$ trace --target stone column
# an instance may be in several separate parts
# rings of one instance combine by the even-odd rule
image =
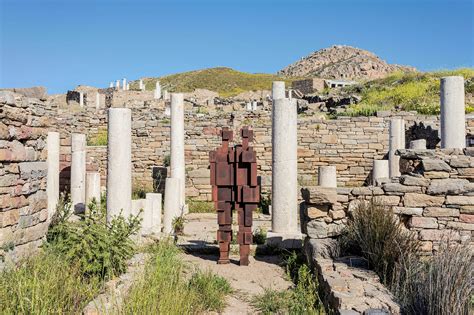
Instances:
[[[70,181],[71,195],[71,199],[72,207],[75,213],[83,213],[85,209],[85,187],[86,165],[86,138],[85,134],[74,134],[73,132],[71,140],[71,176]]]
[[[145,87],[142,79],[140,79],[139,82],[139,89],[142,91],[146,90],[145,89]]]
[[[252,106],[251,102],[247,102],[246,105],[246,111],[251,111],[252,110]]]
[[[120,87],[120,80],[116,80],[116,87],[119,91]]]
[[[185,163],[184,140],[184,102],[182,93],[171,93],[171,119],[170,160],[170,169],[171,177],[179,179],[181,186],[178,193],[179,196],[180,206],[184,206],[185,202]]]
[[[400,176],[399,163],[400,157],[395,155],[396,150],[405,148],[405,139],[404,123],[403,119],[399,118],[394,118],[390,120],[389,133],[389,172],[390,178]]]
[[[373,161],[372,180],[372,185],[377,186],[379,183],[381,179],[388,179],[389,177],[389,161],[387,160],[375,160]]]
[[[425,139],[417,139],[419,140],[414,140],[410,141],[410,145],[409,147],[410,149],[419,150],[425,150],[427,148],[426,141]]]
[[[164,210],[163,225],[163,233],[168,234],[172,233],[173,229],[172,225],[174,218],[182,216],[182,208],[180,208],[180,200],[179,196],[180,186],[180,181],[178,178],[166,177],[165,190]]]
[[[99,109],[100,107],[100,96],[99,92],[96,92],[96,109]]]
[[[144,234],[159,234],[161,230],[161,223],[162,195],[158,193],[147,193],[146,196],[145,206],[143,215],[142,228]]]
[[[107,220],[109,223],[113,216],[119,215],[121,211],[124,216],[128,217],[131,212],[132,177],[131,146],[131,110],[127,108],[109,108],[108,113],[108,130],[107,161]]]
[[[94,197],[98,206],[100,206],[101,194],[101,184],[100,173],[98,172],[87,172],[86,175],[86,205],[88,205],[92,200]]]
[[[122,83],[122,89],[125,91],[127,88],[127,82],[126,78],[123,78]]]
[[[166,102],[167,101],[170,99],[169,92],[166,90],[164,90],[163,93],[163,98]]]
[[[57,204],[59,199],[59,173],[60,175],[59,166],[60,144],[60,134],[57,132],[48,132],[47,141],[47,165],[48,169],[47,174],[47,189],[48,211],[48,220],[50,220],[55,213]]]
[[[298,225],[297,157],[297,120],[296,101],[291,101],[285,98],[277,98],[273,100],[272,119],[272,230],[268,233],[269,242],[281,242],[280,246],[287,247],[295,247],[295,240],[301,240],[301,235]]]
[[[274,100],[282,98],[285,98],[285,82],[283,81],[273,81],[272,84],[272,99]]]
[[[114,83],[112,82],[110,82],[109,87],[109,88],[113,88],[114,87]]]
[[[466,148],[465,105],[464,78],[461,76],[450,76],[441,78],[440,102],[441,112],[440,122],[441,136],[441,148]]]
[[[130,85],[131,84],[127,83],[126,90],[130,90]]]
[[[83,107],[84,105],[84,96],[83,92],[79,92],[80,100],[79,98],[79,103],[80,107]]]
[[[154,94],[154,99],[161,99],[161,89],[160,82],[158,81],[156,81],[156,84]]]
[[[318,184],[319,186],[324,187],[337,188],[337,183],[336,166],[319,166],[318,171]]]
[[[292,97],[292,89],[288,89],[288,97],[291,101]]]
[[[255,111],[258,109],[258,105],[257,101],[253,101],[252,104],[252,110]]]

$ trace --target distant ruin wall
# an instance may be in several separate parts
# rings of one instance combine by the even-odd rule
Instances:
[[[433,148],[439,143],[438,129],[439,121],[437,116],[423,116],[412,113],[403,113],[391,114],[387,112],[380,117],[340,117],[334,120],[322,120],[301,114],[298,118],[298,177],[300,186],[317,185],[318,165],[333,165],[337,166],[338,185],[342,187],[360,186],[370,182],[373,159],[383,159],[388,151],[388,126],[391,116],[402,116],[406,121],[406,130],[407,146],[410,140],[422,137],[428,139],[428,147]],[[225,112],[220,110],[209,113],[198,113],[190,104],[186,102],[185,125],[186,132],[185,143],[187,185],[187,197],[210,201],[212,188],[209,184],[208,152],[219,146],[219,132],[222,127],[231,127],[236,133],[244,125],[250,125],[254,130],[255,140],[253,145],[257,155],[258,170],[262,180],[262,192],[269,192],[271,187],[271,112],[262,110]],[[164,159],[169,153],[169,117],[165,115],[165,101],[150,100],[146,101],[141,100],[125,102],[132,110],[132,154],[134,187],[142,187],[150,189],[152,185],[152,166],[163,166]],[[89,109],[77,112],[71,112],[63,109],[56,112],[57,128],[61,130],[62,146],[61,151],[62,187],[67,187],[68,169],[70,162],[70,132],[81,132],[87,134],[88,139],[94,139],[98,133],[105,133],[107,126],[106,109]],[[105,179],[106,169],[106,148],[88,147],[88,155],[89,169],[98,169]],[[474,120],[468,118],[467,125],[468,131],[474,131]]]
[[[46,114],[47,110],[43,103],[36,99],[30,99],[8,91],[1,91],[0,96],[0,268],[9,261],[16,261],[30,253],[40,245],[48,229],[47,214],[46,180],[47,174],[46,153],[46,143],[47,133],[51,122]]]

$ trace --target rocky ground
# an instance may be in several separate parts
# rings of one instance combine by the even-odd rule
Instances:
[[[188,214],[184,230],[184,236],[178,238],[178,243],[190,249],[183,255],[183,259],[193,265],[202,270],[208,270],[227,279],[231,285],[234,291],[228,298],[227,307],[222,314],[253,314],[257,311],[252,307],[250,302],[253,296],[263,293],[265,288],[270,288],[276,290],[286,290],[293,284],[286,277],[284,270],[281,266],[281,258],[277,255],[262,255],[258,254],[254,257],[251,257],[249,266],[238,266],[238,246],[234,245],[232,248],[231,263],[227,265],[219,265],[216,263],[218,256],[218,248],[214,241],[216,236],[217,226],[217,215],[214,213],[207,213],[203,214]],[[270,226],[270,217],[266,215],[256,215],[254,218],[254,229],[259,227],[268,230]],[[253,250],[256,249],[254,245]]]

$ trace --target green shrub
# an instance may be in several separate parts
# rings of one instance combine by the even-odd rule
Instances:
[[[259,245],[265,244],[267,236],[267,234],[266,230],[260,227],[259,227],[255,229],[253,233],[253,243]]]
[[[357,86],[352,86],[345,89],[346,91],[360,93],[362,97],[361,102],[350,106],[347,112],[341,114],[343,115],[356,116],[368,116],[375,115],[378,110],[389,110],[393,109],[409,111],[416,111],[421,114],[436,115],[440,113],[439,98],[440,78],[444,76],[458,75],[462,76],[467,80],[465,88],[467,93],[472,93],[472,83],[474,76],[474,69],[467,68],[449,71],[442,71],[422,73],[417,72],[413,73],[405,73],[399,72],[382,79],[373,80]],[[472,112],[474,104],[467,102],[466,103],[466,112]]]
[[[193,200],[189,200],[188,203],[189,209],[189,213],[214,213],[215,211],[214,204],[213,202],[203,201]]]
[[[146,264],[144,272],[133,285],[123,305],[122,313],[127,314],[200,314],[211,311],[221,311],[224,305],[225,297],[230,291],[230,287],[225,280],[209,273],[198,273],[198,275],[191,275],[191,280],[187,281],[184,274],[188,271],[179,256],[181,252],[179,248],[173,244],[172,240],[167,239],[151,247],[151,258]]]
[[[175,217],[172,222],[172,224],[173,230],[176,235],[183,235],[184,231],[184,226],[185,220],[183,216],[178,216],[180,217]]]
[[[166,167],[170,166],[171,158],[170,154],[166,154],[168,155],[165,155],[163,162],[163,165]]]
[[[197,293],[199,299],[203,305],[206,310],[220,311],[224,309],[225,305],[225,296],[232,292],[231,286],[225,278],[216,275],[208,271],[206,272],[198,271],[194,273],[189,281],[189,288]]]
[[[267,288],[264,288],[264,293],[255,296],[252,300],[252,306],[256,308],[261,313],[266,315],[275,314],[287,314],[288,308],[288,302],[291,297],[291,291],[287,290],[283,291],[279,291]]]
[[[77,314],[82,312],[83,307],[99,293],[101,282],[99,277],[83,277],[82,271],[78,265],[72,263],[64,257],[51,249],[47,248],[37,254],[26,259],[14,267],[8,268],[0,272],[0,314]]]
[[[140,219],[136,216],[131,216],[127,220],[120,215],[112,219],[110,224],[106,223],[105,210],[97,206],[95,201],[90,204],[88,209],[81,219],[73,222],[69,219],[71,215],[70,204],[61,202],[52,221],[54,222],[48,231],[47,235],[48,247],[64,256],[68,261],[77,265],[84,275],[89,276],[99,276],[103,278],[109,277],[120,274],[126,270],[126,260],[132,257],[134,252],[134,243],[129,237],[137,232],[140,226]]]
[[[265,214],[269,214],[270,213],[269,209],[271,205],[271,196],[269,195],[262,195],[260,200],[258,208],[262,210],[260,211]]]
[[[87,145],[90,146],[106,146],[108,143],[108,137],[107,130],[99,129],[96,135],[87,138]]]

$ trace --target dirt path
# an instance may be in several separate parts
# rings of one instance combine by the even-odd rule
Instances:
[[[217,259],[217,246],[214,242],[217,228],[217,220],[215,214],[193,214],[187,216],[187,221],[185,225],[185,236],[180,239],[179,243],[184,246],[187,244],[192,246],[188,253],[183,255],[183,259],[188,262],[203,270],[209,270],[227,279],[235,292],[228,297],[227,304],[223,314],[253,314],[257,312],[250,304],[251,297],[264,292],[264,288],[270,288],[276,290],[285,290],[293,284],[288,281],[281,265],[281,260],[279,256],[261,256],[251,257],[249,266],[238,266],[239,255],[231,255],[231,263],[226,265],[219,265],[216,263]],[[260,215],[255,217],[255,221],[254,228],[261,227],[268,229],[269,225],[269,217]],[[209,254],[205,254],[206,251],[214,251],[215,253]]]

